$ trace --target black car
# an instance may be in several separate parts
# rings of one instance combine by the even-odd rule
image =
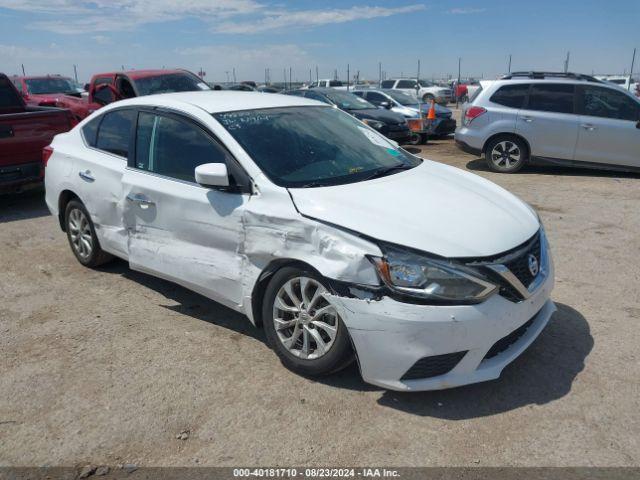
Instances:
[[[329,88],[315,88],[308,90],[294,90],[285,93],[292,95],[300,96],[336,106],[342,110],[352,115],[387,137],[401,144],[407,142],[410,137],[410,133],[408,125],[403,116],[385,109],[381,109],[361,98],[346,91]]]

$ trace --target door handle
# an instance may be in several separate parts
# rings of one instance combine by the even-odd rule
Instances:
[[[533,120],[533,118],[529,116],[521,116],[520,118],[524,121],[528,123],[531,123]]]
[[[145,195],[140,193],[135,194],[128,194],[126,197],[127,201],[139,204],[140,208],[145,209],[155,205],[155,203]]]
[[[590,124],[581,124],[581,127],[586,130],[589,131],[594,131],[595,129],[594,125]]]
[[[90,170],[87,170],[83,171],[85,172],[81,171],[78,173],[80,177],[81,178],[89,182],[93,182],[96,180],[95,179],[92,175]]]

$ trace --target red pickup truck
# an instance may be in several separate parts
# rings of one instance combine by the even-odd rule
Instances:
[[[70,109],[77,120],[81,120],[103,106],[118,100],[145,95],[174,92],[187,91],[210,90],[209,86],[193,73],[185,70],[139,70],[135,71],[129,71],[105,73],[94,75],[88,87],[88,98],[80,95],[71,95],[61,92],[55,96],[55,101],[51,102],[51,94],[45,103],[38,103]],[[32,95],[27,91],[27,95]]]
[[[12,191],[31,183],[37,183],[43,179],[43,148],[50,144],[55,135],[68,131],[77,123],[69,110],[56,108],[27,105],[9,78],[5,74],[0,74],[0,192]]]

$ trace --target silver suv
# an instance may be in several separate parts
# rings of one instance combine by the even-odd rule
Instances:
[[[622,170],[640,170],[640,100],[618,87],[585,75],[566,73],[532,72],[518,72],[503,77],[496,81],[483,81],[480,88],[463,108],[462,125],[456,130],[455,141],[462,150],[479,156],[484,155],[490,169],[497,172],[511,173],[519,170],[526,164],[550,164]]]

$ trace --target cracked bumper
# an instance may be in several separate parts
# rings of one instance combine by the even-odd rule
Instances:
[[[556,308],[549,298],[553,285],[553,271],[532,297],[519,303],[514,303],[496,294],[485,302],[476,305],[444,306],[420,305],[402,303],[386,297],[378,301],[333,296],[332,300],[348,329],[357,354],[362,376],[365,381],[389,389],[403,391],[437,390],[490,380],[498,378],[505,367],[526,350],[545,327]],[[435,377],[412,380],[402,380],[403,375],[421,358],[463,351],[467,352],[455,367],[447,373]],[[495,343],[532,319],[532,323],[523,335],[502,352],[489,359],[483,359]]]

